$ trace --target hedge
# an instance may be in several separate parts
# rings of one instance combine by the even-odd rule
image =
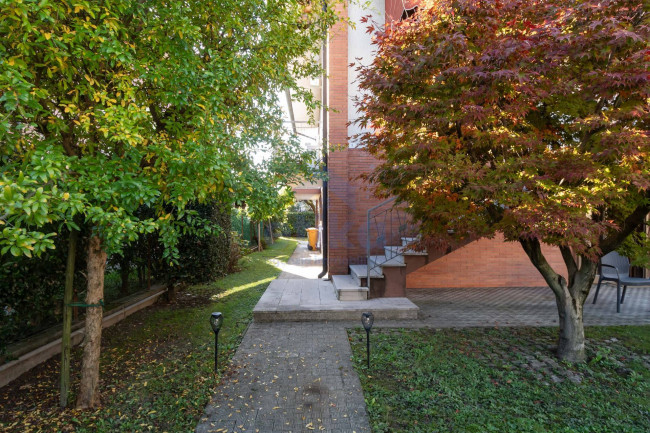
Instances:
[[[307,236],[306,229],[310,227],[315,227],[315,216],[313,211],[303,211],[299,212],[288,212],[286,222],[281,224],[280,226],[283,236],[290,236],[305,237]]]
[[[148,287],[149,283],[160,281],[169,282],[182,281],[190,283],[209,281],[228,273],[231,253],[241,255],[240,249],[231,250],[231,206],[212,204],[192,204],[190,208],[196,210],[200,217],[210,220],[221,228],[217,234],[203,237],[189,234],[182,235],[179,240],[180,259],[178,265],[170,266],[163,258],[163,249],[156,234],[143,235],[136,241],[125,247],[122,255],[112,254],[108,259],[105,278],[104,300],[107,304]],[[0,255],[0,364],[7,345],[60,323],[62,319],[62,304],[67,254],[67,233],[63,230],[55,240],[56,249],[48,251],[37,258],[30,259],[23,256]],[[85,265],[87,233],[82,229],[76,257],[75,292],[78,299],[83,300],[85,296]],[[141,212],[145,215],[154,213],[149,209],[143,208]],[[78,309],[78,320],[83,314],[83,309]]]

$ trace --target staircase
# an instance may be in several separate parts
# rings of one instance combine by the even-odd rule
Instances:
[[[394,197],[368,210],[367,217],[367,265],[349,265],[350,275],[333,275],[332,279],[338,299],[342,301],[355,301],[385,297],[405,297],[406,275],[438,258],[444,254],[418,251],[413,250],[410,245],[417,241],[417,229],[406,213],[403,206],[397,205]]]

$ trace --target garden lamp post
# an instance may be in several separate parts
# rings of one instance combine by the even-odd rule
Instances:
[[[218,334],[221,327],[223,323],[223,317],[222,313],[218,312],[213,312],[211,315],[210,322],[213,332],[214,330],[215,336],[215,372],[217,372],[218,362]]]
[[[374,315],[370,312],[363,312],[361,320],[363,326],[366,331],[367,335],[367,364],[368,370],[370,367],[370,344],[369,339],[370,331],[373,325],[374,319]]]

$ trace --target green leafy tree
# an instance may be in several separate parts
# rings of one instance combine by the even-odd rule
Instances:
[[[372,131],[361,135],[368,148],[382,162],[367,179],[376,183],[379,195],[395,195],[408,204],[413,217],[420,222],[426,245],[435,247],[456,241],[503,234],[507,241],[519,242],[555,294],[559,315],[559,358],[571,361],[584,360],[583,305],[593,283],[599,257],[618,248],[641,225],[650,210],[649,97],[648,53],[650,37],[649,4],[636,1],[548,0],[487,2],[475,0],[425,1],[414,18],[384,29],[374,28],[378,54],[370,67],[361,68],[361,88],[368,92],[359,101],[364,114],[361,123]],[[549,265],[540,248],[542,243],[558,246],[566,265],[566,277]],[[637,247],[648,257],[647,243]]]
[[[277,93],[280,89],[297,89],[296,78],[318,74],[319,66],[312,54],[319,49],[324,30],[336,20],[334,14],[297,0],[281,1],[146,1],[124,0],[77,1],[65,0],[0,0],[0,180],[0,251],[4,254],[34,256],[53,246],[57,232],[43,230],[55,223],[76,231],[75,217],[93,229],[88,245],[85,343],[78,408],[99,405],[99,361],[102,313],[103,279],[107,253],[114,253],[143,233],[157,232],[166,249],[166,259],[172,261],[179,257],[175,245],[180,233],[198,229],[184,210],[186,203],[211,198],[228,201],[237,179],[230,165],[240,154],[254,152],[255,138],[278,135]],[[155,217],[141,219],[136,211],[143,205],[155,210]]]

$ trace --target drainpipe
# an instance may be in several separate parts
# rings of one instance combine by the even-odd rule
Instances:
[[[323,267],[322,271],[318,276],[320,279],[328,273],[328,187],[328,182],[327,178],[328,172],[328,116],[327,112],[328,100],[328,84],[327,69],[328,63],[327,50],[328,32],[325,28],[322,50],[323,74],[322,79],[322,145],[323,169],[325,177],[323,181],[322,200],[323,205],[321,211],[323,224],[322,243],[322,253],[323,257],[322,261]],[[323,1],[323,11],[327,13],[327,2]]]

